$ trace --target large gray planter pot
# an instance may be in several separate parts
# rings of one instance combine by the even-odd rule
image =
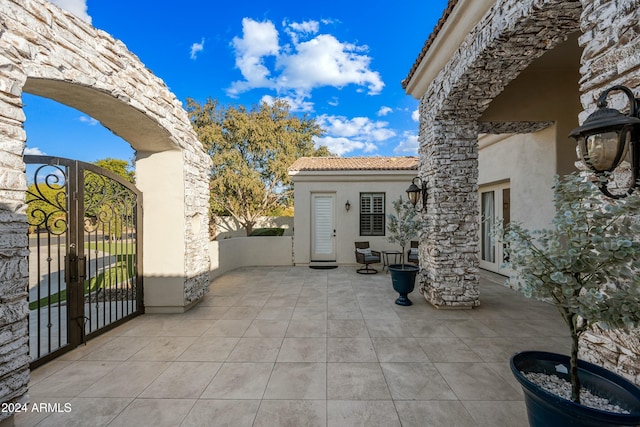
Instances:
[[[396,299],[395,303],[399,305],[406,306],[412,305],[412,303],[406,296],[414,290],[415,279],[419,270],[418,266],[405,264],[393,264],[388,266],[392,279],[392,284],[395,291],[399,293],[399,297]]]

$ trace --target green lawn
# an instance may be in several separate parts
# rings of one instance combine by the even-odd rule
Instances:
[[[97,274],[97,275],[84,282],[84,296],[99,289],[114,287],[125,279],[129,279],[134,276],[135,246],[133,243],[112,242],[93,242],[84,246],[90,250],[96,250],[110,254],[115,254],[116,259],[115,264]],[[59,292],[43,298],[37,301],[30,302],[29,309],[32,310],[67,300],[67,291],[66,289]]]

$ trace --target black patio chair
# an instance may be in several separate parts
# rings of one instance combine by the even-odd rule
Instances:
[[[407,252],[407,258],[408,262],[414,263],[417,264],[419,263],[419,255],[418,251],[419,243],[418,241],[411,241],[410,244],[410,248]]]
[[[370,264],[379,263],[381,262],[381,253],[378,251],[371,250],[368,240],[361,242],[355,242],[355,251],[356,259],[357,263],[365,265],[363,267],[359,268],[356,273],[363,274],[374,274],[378,272],[378,271],[370,266]]]

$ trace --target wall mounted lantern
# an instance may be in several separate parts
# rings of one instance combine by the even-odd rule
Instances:
[[[347,212],[349,211],[351,206],[349,201],[347,200],[345,204],[345,208]]]
[[[570,132],[569,136],[575,139],[578,143],[579,154],[584,162],[598,177],[598,185],[601,192],[611,198],[618,199],[630,195],[638,184],[640,152],[640,98],[636,98],[631,90],[625,86],[617,85],[603,91],[597,102],[598,109],[587,118],[583,124]],[[607,187],[607,179],[602,176],[613,171],[626,157],[629,152],[632,171],[632,182],[626,193],[612,194]],[[616,109],[607,108],[607,97],[611,91],[621,91],[626,94],[629,100],[630,110],[628,114],[624,114]]]
[[[427,183],[419,177],[414,177],[410,186],[406,191],[409,200],[418,212],[426,211],[427,195]],[[420,199],[421,199],[423,205],[419,208],[415,207]]]

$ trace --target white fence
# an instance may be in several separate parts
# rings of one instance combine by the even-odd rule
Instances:
[[[293,265],[293,238],[290,236],[261,236],[259,237],[239,237],[213,241],[209,243],[210,257],[210,278],[211,280],[237,268],[251,266],[289,266]]]
[[[223,217],[215,217],[216,240],[220,240],[237,237],[246,237],[246,231],[236,220],[229,216]],[[293,236],[293,217],[261,217],[258,220],[254,228],[284,228],[284,236]]]

